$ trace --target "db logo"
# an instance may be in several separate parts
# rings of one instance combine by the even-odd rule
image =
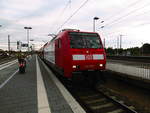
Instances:
[[[92,55],[86,55],[86,60],[92,60],[93,59]]]

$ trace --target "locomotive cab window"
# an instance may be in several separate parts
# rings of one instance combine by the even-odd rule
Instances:
[[[85,43],[81,36],[72,35],[71,37],[70,35],[70,44],[71,48],[86,48],[83,46],[85,46],[84,42]]]
[[[94,33],[85,33],[75,32],[71,32],[69,33],[70,39],[70,47],[73,48],[96,48],[94,49],[102,48],[102,43],[101,45],[100,36],[99,38],[98,34]]]

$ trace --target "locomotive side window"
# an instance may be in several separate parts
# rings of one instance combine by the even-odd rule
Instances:
[[[59,38],[58,43],[58,48],[61,48],[61,40]]]
[[[58,39],[56,41],[56,46],[57,48],[61,48],[61,41],[62,40]]]
[[[69,33],[70,39],[70,47],[73,48],[96,48],[94,49],[102,48],[102,43],[101,45],[100,39],[98,35],[94,33],[85,33],[75,32],[71,32]]]

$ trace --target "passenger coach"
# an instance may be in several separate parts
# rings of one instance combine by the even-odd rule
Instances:
[[[68,29],[64,29],[54,38],[51,41],[44,45],[43,50],[43,56],[44,60],[60,73],[65,77],[67,78],[71,78],[77,74],[83,73],[86,72],[93,72],[97,71],[99,72],[103,70],[105,70],[106,62],[106,57],[104,49],[102,43],[101,39],[98,33],[92,32],[84,32],[77,30]],[[90,75],[93,76],[95,75]]]

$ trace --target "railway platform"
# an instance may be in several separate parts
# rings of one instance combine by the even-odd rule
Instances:
[[[4,77],[4,75],[8,76],[7,79],[1,81],[0,84],[0,113],[86,113],[83,109],[78,103],[65,88],[54,75],[50,69],[36,56],[34,56],[27,62],[26,73],[22,74],[21,75],[18,71],[18,65],[16,62],[12,62],[15,63],[11,65],[0,70],[0,72]]]
[[[112,71],[121,73],[129,75],[135,77],[143,79],[150,81],[150,63],[139,62],[123,60],[109,60],[111,59],[107,60],[107,69]]]
[[[107,62],[107,67],[106,65],[107,72],[106,70],[105,75],[107,75],[107,77],[110,77],[119,79],[135,85],[149,90],[150,88],[149,89],[150,81],[150,63],[139,62],[123,60],[116,60],[108,59]]]

